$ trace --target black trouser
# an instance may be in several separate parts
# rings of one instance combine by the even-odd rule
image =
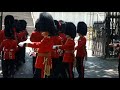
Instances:
[[[35,66],[36,58],[37,57],[33,56],[33,74],[35,71]]]
[[[76,65],[77,71],[79,75],[79,78],[84,78],[84,72],[83,59],[85,58],[81,57],[76,57]]]
[[[41,69],[35,68],[34,77],[32,78],[41,78]]]
[[[3,78],[9,78],[9,77],[13,78],[14,74],[14,68],[15,60],[3,60]]]
[[[63,78],[66,78],[67,77],[66,74],[63,62],[62,63],[63,59],[63,56],[60,56],[58,60],[57,65],[55,69],[54,77],[57,78],[60,76]]]
[[[63,69],[64,67],[62,74],[63,78],[73,78],[74,76],[72,69],[73,69],[73,63],[71,63],[63,62]]]
[[[18,51],[17,51],[15,56],[16,56],[15,64],[16,70],[19,70],[19,68],[21,64],[21,57],[20,59],[21,54],[20,50]]]
[[[19,65],[20,64],[22,64],[22,62],[25,63],[25,47],[20,47],[18,52],[17,53],[17,57]]]
[[[60,71],[61,67],[61,63],[59,59],[60,58],[53,58],[52,61],[52,77],[54,78],[58,78],[61,70]]]
[[[24,47],[22,47],[20,53],[21,51],[21,60],[24,64],[25,62],[25,54],[26,48]]]

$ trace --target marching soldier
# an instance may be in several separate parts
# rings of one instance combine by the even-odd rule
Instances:
[[[42,42],[40,41],[44,38],[43,37],[39,28],[39,22],[38,21],[40,20],[37,20],[35,25],[35,29],[32,33],[30,37],[30,41],[33,42]],[[33,59],[33,74],[35,70],[35,64],[38,51],[38,49],[32,49],[35,51],[32,53]]]
[[[52,77],[54,78],[58,78],[59,76],[61,67],[60,66],[61,63],[59,59],[59,55],[58,48],[53,48],[51,55],[52,57]],[[59,32],[59,22],[56,20],[54,20],[55,24],[57,29],[56,28],[56,32],[55,36],[52,36],[54,44],[55,45],[62,45],[62,39],[59,35],[58,30]]]
[[[66,26],[66,22],[65,22],[61,20],[59,22],[59,35],[62,39],[62,42],[64,45],[67,39],[65,34]]]
[[[19,42],[20,44],[21,38],[22,37],[20,33],[21,31],[21,25],[18,19],[15,19],[14,24],[14,30],[15,40],[17,41],[17,45]],[[20,64],[21,66],[21,52],[20,51],[21,47],[18,46],[18,49],[16,53],[16,63],[15,61],[16,67],[17,72],[19,69]]]
[[[86,55],[86,38],[84,37],[87,33],[87,25],[83,22],[78,22],[77,28],[77,32],[80,37],[78,40],[78,46],[75,47],[75,50],[77,50],[76,59],[76,65],[79,76],[79,78],[84,78],[84,67],[83,62]]]
[[[54,33],[55,29],[55,25],[52,17],[49,13],[44,13],[46,12],[42,13],[41,12],[39,19],[39,26],[40,24],[39,29],[41,30],[42,34],[43,38],[44,37],[41,41],[41,42],[26,43],[25,46],[34,48],[38,48],[38,53],[35,64],[35,71],[34,78],[46,78],[46,76],[49,77],[50,75],[50,70],[52,67],[51,53],[52,51],[53,45],[53,41],[51,37]]]
[[[21,32],[19,34],[21,38],[20,37],[20,42],[26,41],[27,39],[28,33],[26,28],[27,24],[28,23],[24,20],[19,20],[19,21],[21,25]],[[23,63],[25,63],[25,49],[26,51],[25,47],[21,47],[23,48],[20,48],[20,52],[21,54],[20,55],[22,56],[20,56]]]
[[[4,31],[5,39],[1,42],[0,47],[0,51],[3,51],[3,61],[2,62],[3,66],[2,64],[3,72],[3,77],[6,78],[10,78],[8,77],[13,78],[14,76],[14,70],[15,58],[15,54],[17,50],[17,41],[15,40],[13,28],[14,18],[12,15],[7,15],[5,18],[4,23],[5,27]]]
[[[60,46],[58,46],[58,48],[64,50],[63,62],[62,60],[64,69],[62,73],[63,77],[63,78],[67,78],[67,77],[71,78],[75,77],[73,75],[72,69],[73,71],[73,63],[75,59],[74,53],[74,49],[75,45],[74,39],[76,36],[76,26],[71,22],[67,22],[66,25],[66,31],[65,32],[67,39],[64,45]],[[67,76],[68,73],[69,76]]]
[[[58,28],[59,32],[59,36],[62,40],[62,45],[64,45],[67,39],[65,33],[66,27],[66,23],[64,21],[60,20],[59,21],[59,30]],[[64,71],[63,64],[62,60],[63,61],[64,50],[58,49],[59,51],[59,58],[60,62],[59,66],[60,70],[59,71],[61,74],[62,77],[62,72]]]

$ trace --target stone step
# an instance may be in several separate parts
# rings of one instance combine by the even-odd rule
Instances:
[[[2,29],[4,28],[4,19],[6,15],[13,15],[15,19],[19,19],[17,20],[23,19],[27,21],[27,29],[30,35],[31,33],[34,29],[34,25],[33,20],[31,14],[31,12],[3,12],[3,17],[2,22],[3,26]]]

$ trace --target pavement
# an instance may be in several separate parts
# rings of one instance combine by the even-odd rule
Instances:
[[[88,50],[88,57],[87,61],[84,62],[85,68],[85,78],[118,78],[118,72],[117,68],[118,64],[118,60],[116,58],[115,60],[111,59],[108,60],[107,58],[107,60],[102,58],[92,56],[92,51],[90,50]],[[31,50],[32,49],[27,47],[26,50],[26,63],[22,64],[22,65],[19,70],[17,73],[16,71],[15,78],[33,78],[32,67],[32,58],[33,57],[29,56],[29,53]],[[75,69],[74,75],[75,73],[75,78],[79,77],[78,76],[78,74],[76,70]],[[2,78],[2,73],[1,75],[0,73],[0,78]],[[1,69],[1,65],[0,68]],[[1,73],[1,71],[0,72]]]

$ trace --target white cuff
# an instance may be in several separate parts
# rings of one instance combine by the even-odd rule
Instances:
[[[54,44],[52,49],[56,49],[57,46],[55,45]]]

